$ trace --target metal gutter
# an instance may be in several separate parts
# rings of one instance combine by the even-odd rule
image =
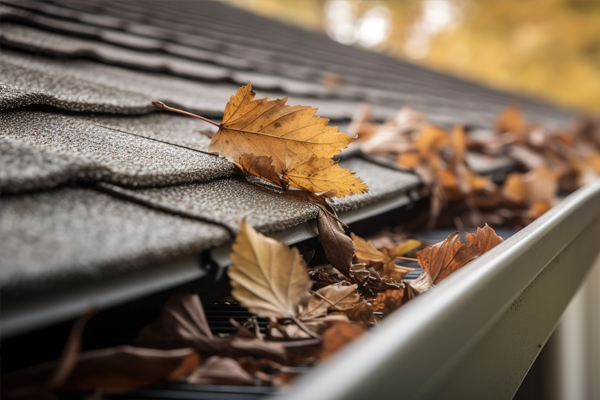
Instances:
[[[573,193],[547,213],[503,243],[448,278],[434,289],[415,299],[391,315],[369,334],[349,346],[337,356],[303,377],[288,391],[281,396],[286,399],[343,400],[374,398],[381,399],[483,399],[511,399],[554,328],[560,316],[600,254],[600,180]]]
[[[197,257],[189,257],[184,259],[146,269],[129,275],[83,284],[46,295],[29,297],[9,306],[4,304],[2,308],[1,337],[5,339],[18,334],[78,316],[90,308],[101,309],[109,307],[202,277],[207,273],[201,268]]]

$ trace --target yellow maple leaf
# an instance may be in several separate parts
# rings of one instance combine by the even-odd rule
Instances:
[[[327,127],[329,119],[314,116],[317,109],[307,106],[286,106],[287,98],[274,100],[260,99],[254,100],[255,94],[250,83],[242,86],[226,105],[223,119],[216,134],[209,145],[209,150],[227,158],[231,161],[236,161],[245,153],[252,153],[257,156],[271,156],[276,170],[284,171],[298,154],[307,154],[320,158],[330,158],[337,154],[355,139],[337,131],[337,127]]]
[[[212,138],[208,150],[221,156],[236,164],[246,174],[256,176],[281,186],[284,190],[288,188],[288,179],[290,185],[313,193],[335,191],[335,196],[339,197],[356,193],[363,193],[367,191],[367,185],[352,172],[342,168],[331,158],[353,141],[354,139],[332,127],[327,126],[329,119],[314,116],[317,109],[306,106],[286,106],[287,98],[274,100],[262,99],[254,100],[255,95],[250,84],[240,87],[227,104],[221,124],[185,111],[175,109],[160,102],[152,102],[158,109],[176,112],[195,117],[220,128]]]
[[[284,173],[283,178],[288,181],[290,185],[313,193],[324,192],[335,189],[337,198],[355,193],[363,193],[368,190],[368,186],[360,179],[354,176],[354,172],[339,166],[337,161],[331,159],[312,157],[305,162],[298,165],[294,166]]]

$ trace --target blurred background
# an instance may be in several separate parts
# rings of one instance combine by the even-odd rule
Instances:
[[[323,32],[333,39],[341,43],[383,53],[434,69],[484,83],[495,88],[519,92],[555,103],[600,113],[600,0],[423,0],[401,1],[297,0],[223,0],[226,2],[281,21],[315,31]]]

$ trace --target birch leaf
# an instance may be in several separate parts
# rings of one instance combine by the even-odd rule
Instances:
[[[312,285],[303,259],[298,250],[258,233],[246,222],[242,221],[239,233],[233,246],[233,251],[230,256],[232,263],[228,271],[231,282],[233,297],[237,300],[252,313],[265,317],[284,318],[295,318],[298,313],[298,306]]]

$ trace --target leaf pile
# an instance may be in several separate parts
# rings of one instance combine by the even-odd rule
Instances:
[[[460,243],[457,233],[451,235],[443,242],[418,250],[416,256],[424,272],[416,281],[403,280],[405,274],[413,269],[395,265],[394,260],[413,260],[405,256],[424,246],[417,240],[409,240],[378,249],[370,242],[353,234],[359,263],[351,265],[347,276],[340,276],[332,266],[309,270],[298,250],[260,234],[243,221],[231,254],[232,266],[228,269],[233,298],[257,316],[270,318],[270,324],[265,334],[260,333],[256,317],[243,324],[230,320],[238,332],[228,336],[214,336],[209,326],[199,296],[191,293],[176,294],[166,303],[160,316],[138,334],[135,346],[124,346],[78,353],[83,324],[76,324],[62,359],[4,376],[2,381],[3,393],[8,398],[24,398],[54,391],[101,391],[111,393],[172,381],[194,384],[262,385],[283,386],[296,377],[298,365],[315,364],[330,357],[350,342],[361,336],[381,319],[502,241],[489,226],[467,235],[468,243]],[[47,382],[36,387],[30,382]]]
[[[585,119],[568,131],[551,131],[538,124],[526,124],[518,107],[511,105],[496,120],[495,131],[484,137],[469,137],[460,124],[449,130],[430,124],[424,115],[410,108],[402,108],[396,117],[382,124],[371,122],[368,108],[364,108],[355,115],[349,131],[359,137],[358,143],[363,152],[377,157],[394,158],[398,167],[412,170],[419,175],[426,188],[425,195],[430,197],[431,203],[429,218],[429,227],[452,224],[452,217],[459,214],[468,226],[480,226],[485,222],[508,226],[524,226],[548,210],[556,203],[558,192],[569,192],[600,177],[600,125],[597,120]],[[478,153],[484,157],[508,156],[517,162],[518,171],[508,176],[500,187],[487,177],[478,175],[470,166],[469,153]]]

